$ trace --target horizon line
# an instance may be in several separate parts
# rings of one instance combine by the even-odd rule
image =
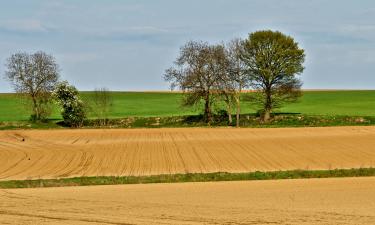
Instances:
[[[181,93],[184,91],[178,90],[109,90],[109,92],[118,92],[137,93]],[[375,89],[364,89],[336,88],[321,88],[323,89],[315,88],[308,88],[304,89],[301,89],[301,91],[375,91]],[[242,93],[246,93],[254,91],[253,89],[245,89],[247,90],[242,90]],[[18,94],[15,92],[0,92],[0,94]],[[94,90],[79,90],[79,92],[92,92],[96,90]]]

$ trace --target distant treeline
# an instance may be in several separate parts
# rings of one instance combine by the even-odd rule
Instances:
[[[236,113],[236,125],[239,126],[241,110],[241,93],[254,90],[248,100],[257,108],[261,121],[268,122],[271,118],[273,110],[280,107],[286,103],[296,101],[301,95],[301,82],[298,77],[304,70],[303,64],[305,56],[304,50],[299,48],[298,43],[291,37],[276,31],[265,30],[252,33],[245,39],[235,39],[225,44],[211,44],[201,41],[190,41],[180,48],[180,53],[173,66],[165,71],[164,79],[171,84],[172,89],[178,88],[183,94],[182,105],[188,107],[200,105],[203,109],[203,119],[208,125],[212,122],[217,102],[225,103],[225,108],[220,112],[221,116],[224,110],[230,124],[232,124],[232,112]],[[54,57],[41,51],[31,54],[22,52],[11,55],[6,62],[5,78],[10,81],[14,88],[15,92],[20,94],[26,104],[30,108],[32,121],[46,121],[51,114],[54,102],[59,105],[65,125],[73,127],[81,127],[87,118],[88,112],[95,115],[102,125],[106,125],[110,110],[114,103],[109,89],[105,88],[95,89],[93,97],[88,102],[81,98],[77,89],[66,81],[60,81],[60,69]]]

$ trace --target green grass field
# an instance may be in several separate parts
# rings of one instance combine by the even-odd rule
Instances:
[[[375,116],[375,91],[305,91],[303,96],[297,103],[289,104],[277,111],[284,113],[299,113],[307,115],[334,115],[357,116]],[[184,108],[180,106],[182,95],[181,93],[164,93],[142,92],[113,92],[114,105],[111,114],[111,118],[118,118],[131,116],[144,117],[155,116],[159,117],[168,116],[195,115],[199,113],[199,110],[192,108]],[[0,121],[21,121],[28,120],[30,113],[21,101],[15,94],[0,94]],[[255,108],[248,102],[242,102],[242,113],[251,113],[255,112]],[[57,106],[51,116],[51,119],[62,119]],[[82,92],[82,99],[90,99],[92,92]]]

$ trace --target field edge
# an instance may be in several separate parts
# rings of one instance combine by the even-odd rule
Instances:
[[[354,168],[350,169],[317,170],[298,170],[276,171],[263,172],[259,171],[243,173],[230,173],[226,172],[204,173],[171,174],[166,174],[146,176],[124,176],[120,177],[112,176],[82,177],[52,179],[20,180],[0,181],[0,189],[31,188],[56,187],[81,186],[104,185],[138,184],[163,183],[203,182],[234,181],[267,180],[292,179],[328,178],[349,177],[366,177],[375,176],[375,168]]]

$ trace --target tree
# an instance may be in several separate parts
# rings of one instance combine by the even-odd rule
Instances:
[[[232,109],[235,104],[236,99],[235,92],[235,91],[232,86],[229,86],[230,84],[224,81],[221,86],[218,90],[218,92],[221,98],[222,99],[226,106],[226,113],[228,117],[228,121],[229,125],[231,125],[233,121],[232,116]],[[224,79],[226,78],[224,77],[223,77]]]
[[[32,111],[33,111],[31,118],[34,120],[38,120],[45,119],[50,114],[49,105],[51,101],[51,93],[54,89],[59,77],[59,68],[53,56],[47,54],[41,51],[32,54],[24,53],[18,53],[14,54],[8,59],[6,64],[7,70],[5,73],[5,77],[11,82],[16,92],[21,94],[31,100]]]
[[[96,88],[94,91],[92,99],[92,104],[91,106],[92,110],[97,118],[99,119],[100,125],[106,125],[109,115],[111,109],[113,105],[113,99],[111,93],[108,88],[103,87],[101,88]]]
[[[236,127],[239,127],[240,117],[240,103],[242,90],[247,87],[249,81],[249,77],[245,71],[245,63],[241,60],[241,56],[244,51],[244,41],[240,39],[236,38],[227,43],[226,48],[226,53],[228,61],[227,74],[225,81],[224,93],[228,103],[226,104],[234,104],[229,101],[231,100],[235,103],[236,107]]]
[[[83,123],[86,116],[85,108],[83,103],[80,99],[78,90],[74,86],[69,84],[67,81],[64,81],[59,83],[53,93],[53,95],[59,104],[62,108],[62,115],[65,124],[71,127],[82,127]]]
[[[296,75],[301,74],[304,69],[303,64],[305,57],[304,50],[299,48],[297,43],[292,37],[284,35],[280,32],[267,30],[268,31],[258,31],[250,34],[244,45],[244,51],[241,57],[246,66],[246,72],[250,78],[250,86],[256,90],[252,98],[254,101],[262,106],[262,117],[263,121],[269,121],[272,110],[281,106],[285,103],[296,101],[301,94],[300,90],[302,83]]]
[[[212,107],[218,96],[219,78],[225,74],[226,70],[226,60],[224,48],[222,45],[210,45],[204,42],[197,42],[191,41],[181,48],[179,56],[175,62],[175,67],[172,67],[166,70],[164,77],[165,80],[171,82],[171,90],[178,86],[185,94],[183,105],[188,106],[199,105],[203,100],[204,104],[204,116],[207,123],[212,122]]]

